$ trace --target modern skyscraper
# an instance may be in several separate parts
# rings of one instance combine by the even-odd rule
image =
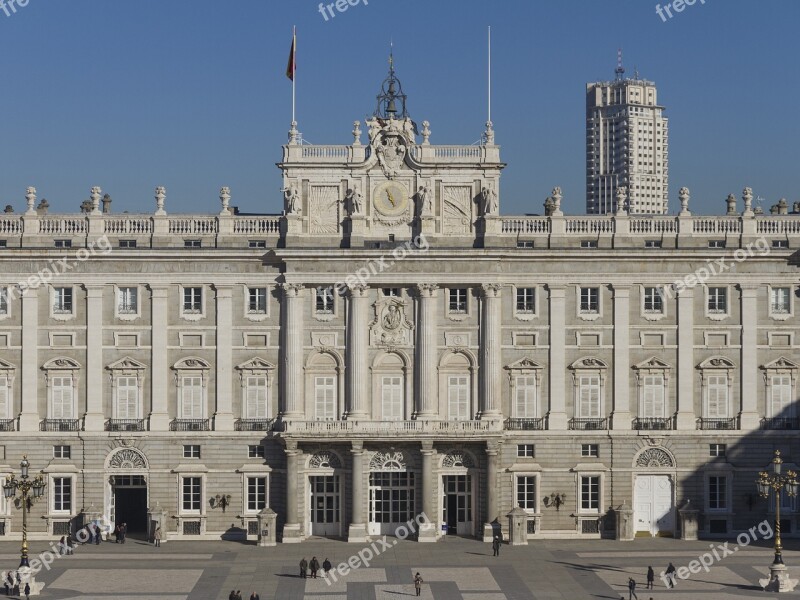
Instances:
[[[664,108],[657,103],[657,88],[653,82],[641,79],[636,72],[633,78],[626,78],[620,54],[614,81],[587,83],[586,123],[587,127],[587,214],[603,214],[617,211],[618,188],[625,188],[626,194],[619,194],[624,199],[627,195],[628,211],[632,214],[666,214],[668,207],[668,119],[663,116]]]

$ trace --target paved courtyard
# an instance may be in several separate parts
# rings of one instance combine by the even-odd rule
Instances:
[[[677,567],[685,566],[709,549],[711,542],[682,542],[665,539],[640,539],[627,543],[608,541],[537,541],[526,547],[503,546],[500,557],[493,558],[490,546],[471,540],[452,538],[437,544],[387,541],[392,545],[366,567],[358,568],[332,582],[298,578],[300,558],[316,556],[321,563],[326,557],[336,566],[366,547],[328,540],[266,548],[231,542],[168,542],[158,549],[133,539],[121,546],[113,543],[77,548],[75,555],[57,559],[39,578],[48,584],[41,598],[95,600],[227,600],[231,589],[240,590],[246,600],[255,589],[263,600],[395,600],[414,597],[413,574],[420,571],[425,581],[421,597],[426,600],[532,600],[628,599],[626,583],[630,576],[639,582],[638,594],[641,599],[710,600],[718,598],[759,599],[779,596],[761,592],[756,581],[766,573],[773,554],[767,545],[738,548],[709,569],[677,583],[675,590],[667,590],[658,576],[670,560]],[[16,567],[18,545],[5,543],[0,544],[0,570]],[[800,545],[790,540],[784,555],[792,575],[800,577]],[[643,589],[648,564],[657,572],[655,590]],[[45,543],[32,543],[31,557],[45,550]],[[780,598],[800,598],[800,594],[782,594]]]

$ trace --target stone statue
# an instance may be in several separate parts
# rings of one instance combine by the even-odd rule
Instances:
[[[90,214],[100,214],[99,206],[102,195],[102,191],[100,187],[95,186],[91,188],[90,197],[91,204],[90,205]]]
[[[497,214],[499,208],[498,197],[494,189],[483,187],[481,193],[481,199],[483,212],[484,216]]]
[[[485,145],[495,145],[495,133],[493,127],[493,121],[487,121],[485,130],[483,136],[483,141]]]
[[[35,206],[36,198],[36,187],[28,187],[26,191],[27,214],[35,214],[36,212]]]
[[[112,199],[109,194],[104,194],[102,201],[102,213],[107,214],[111,212],[111,207]]]
[[[551,215],[554,216],[561,216],[564,214],[561,210],[561,204],[563,197],[561,187],[557,186],[552,189],[551,196],[553,203],[553,209]]]
[[[430,125],[429,121],[425,120],[422,124],[423,125],[422,134],[423,138],[422,145],[429,145],[429,139],[431,134]]]
[[[416,215],[419,217],[432,215],[433,211],[431,195],[429,189],[425,186],[420,186],[417,192],[413,198],[415,202]]]
[[[744,210],[744,214],[749,215],[753,214],[752,207],[753,195],[752,188],[746,187],[743,191]]]
[[[794,202],[793,204],[792,213],[795,214],[800,214],[800,202]]]
[[[544,203],[545,216],[552,216],[554,211],[555,203],[552,197],[547,197]]]
[[[679,191],[679,199],[681,207],[681,214],[689,214],[688,206],[690,198],[690,190],[686,187],[682,187]]]
[[[49,202],[45,199],[43,198],[40,202],[36,210],[39,215],[42,216],[47,215],[49,207]]]
[[[726,199],[727,207],[727,215],[736,215],[736,206],[737,200],[734,194],[729,194]]]
[[[347,190],[345,198],[345,207],[351,216],[363,214],[363,197],[357,186],[353,186],[353,188]]]
[[[164,208],[166,193],[164,186],[158,186],[155,191],[155,197],[157,205],[156,215],[165,215],[166,213]]]
[[[616,191],[616,215],[624,215],[626,211],[628,202],[628,191],[627,187],[623,186],[619,186]]]
[[[354,121],[354,128],[352,132],[354,137],[354,141],[353,146],[361,146],[361,136],[362,132],[360,128],[360,121]]]
[[[281,190],[284,194],[285,210],[286,214],[299,215],[301,211],[300,197],[297,189],[293,184]]]

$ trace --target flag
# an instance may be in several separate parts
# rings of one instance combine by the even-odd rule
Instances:
[[[286,73],[286,75],[290,80],[294,81],[294,78],[296,70],[296,32],[293,32],[293,36],[289,58]]]

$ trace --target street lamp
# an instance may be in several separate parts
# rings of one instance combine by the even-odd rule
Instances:
[[[30,463],[27,459],[25,455],[20,463],[21,475],[19,480],[12,474],[9,475],[8,480],[3,486],[4,495],[6,499],[13,499],[19,490],[21,497],[23,515],[21,559],[19,567],[29,567],[27,536],[27,515],[34,501],[38,499],[43,495],[45,486],[43,475],[41,473],[32,480],[29,477],[29,471]]]
[[[780,523],[781,490],[785,492],[789,497],[795,497],[798,492],[798,486],[797,473],[790,469],[785,476],[781,474],[783,460],[780,456],[780,450],[775,450],[775,455],[772,463],[773,471],[771,475],[765,471],[760,472],[756,484],[758,492],[761,497],[768,498],[771,492],[774,492],[775,500],[775,524],[774,529],[775,533],[774,560],[770,568],[770,579],[761,581],[762,586],[767,591],[788,592],[793,590],[797,582],[796,580],[789,580],[785,565],[783,562]]]

